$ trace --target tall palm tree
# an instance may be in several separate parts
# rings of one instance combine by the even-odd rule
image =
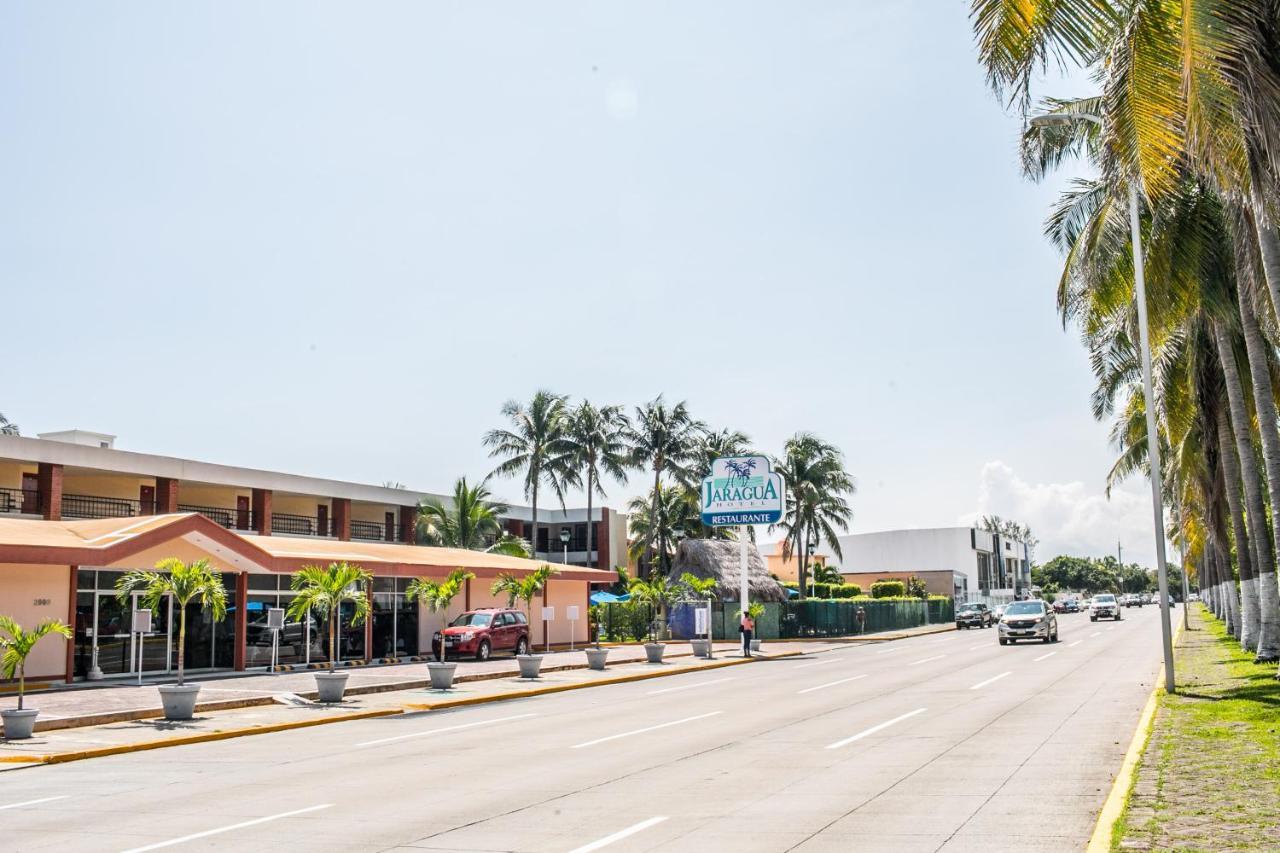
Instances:
[[[504,533],[499,519],[509,510],[505,504],[493,500],[485,480],[472,487],[464,477],[456,480],[451,501],[447,504],[435,497],[426,497],[420,502],[418,520],[418,540],[426,545],[474,550],[485,550]]]
[[[565,434],[565,445],[573,467],[582,472],[578,479],[585,479],[587,527],[588,534],[587,543],[588,561],[595,546],[595,525],[592,514],[594,498],[597,494],[601,499],[608,497],[601,484],[601,475],[608,475],[622,484],[626,484],[628,463],[626,446],[623,440],[623,433],[628,423],[621,406],[596,407],[588,401],[584,400],[569,412]]]
[[[627,445],[630,464],[635,468],[648,469],[653,472],[653,488],[651,495],[650,518],[658,517],[657,502],[661,494],[662,476],[667,473],[678,482],[688,482],[690,478],[689,465],[694,462],[698,438],[706,431],[705,425],[691,417],[684,401],[671,406],[660,396],[635,410],[635,416],[624,429],[623,436]],[[658,524],[646,539],[641,569],[642,577],[647,577],[653,562],[655,535],[661,538],[663,527]],[[666,542],[659,539],[657,543],[659,555],[666,552]],[[664,563],[664,572],[670,567]]]
[[[10,422],[3,414],[0,414],[0,434],[5,435],[11,435],[15,436],[20,435],[20,430],[18,425]]]
[[[837,535],[847,531],[853,513],[845,497],[855,491],[854,478],[845,470],[843,454],[838,448],[810,433],[800,432],[785,442],[782,456],[774,461],[774,470],[782,474],[786,482],[786,507],[782,521],[778,525],[785,533],[782,548],[783,559],[791,559],[794,554],[798,561],[798,578],[802,597],[806,588],[811,539],[817,544],[826,542],[838,558],[843,556]]]
[[[629,556],[644,568],[647,560],[654,559],[664,575],[669,570],[678,543],[685,538],[697,538],[702,525],[696,494],[678,485],[660,486],[653,495],[634,497],[628,506],[628,521],[632,539]],[[655,551],[652,543],[657,543]]]
[[[291,587],[296,592],[287,609],[288,617],[294,621],[303,621],[310,611],[325,614],[328,620],[329,646],[329,671],[334,672],[337,653],[336,637],[340,606],[345,602],[351,602],[355,606],[351,626],[359,626],[368,618],[371,608],[368,592],[372,579],[371,574],[360,566],[343,561],[331,563],[326,567],[315,565],[304,566],[292,576]]]
[[[133,592],[142,592],[141,603],[154,612],[158,612],[166,597],[170,597],[178,612],[179,626],[177,647],[178,685],[184,685],[186,609],[189,604],[195,602],[208,609],[214,622],[222,621],[226,614],[226,592],[221,575],[206,558],[187,563],[175,558],[168,558],[157,562],[155,571],[136,570],[127,573],[116,582],[117,597],[122,604],[127,603]]]
[[[494,429],[486,433],[483,440],[491,458],[503,458],[490,476],[521,477],[524,496],[531,502],[531,532],[529,538],[535,553],[537,546],[539,489],[544,485],[551,489],[564,510],[564,490],[578,482],[565,433],[568,419],[566,397],[544,390],[538,390],[527,406],[515,400],[506,402],[500,411],[511,423],[511,429]]]

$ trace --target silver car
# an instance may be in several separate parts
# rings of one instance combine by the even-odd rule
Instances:
[[[1058,627],[1057,618],[1051,607],[1041,600],[1015,601],[1006,607],[998,625],[998,640],[1000,645],[1006,645],[1021,640],[1039,640],[1045,644],[1058,641]]]
[[[1094,596],[1090,608],[1090,621],[1095,622],[1102,618],[1109,618],[1119,622],[1122,618],[1120,605],[1116,598],[1113,594],[1099,594]]]

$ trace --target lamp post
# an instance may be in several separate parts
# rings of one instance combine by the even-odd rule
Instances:
[[[806,542],[806,560],[811,561],[814,553],[819,543],[817,539],[811,535]],[[809,575],[810,585],[810,598],[815,597],[815,591],[816,583],[814,575],[813,566],[811,565],[806,567]]]
[[[1138,321],[1153,510],[1162,636],[1166,692],[1175,693],[1175,685],[1164,529],[1164,516],[1161,489],[1163,484],[1153,388],[1144,263],[1141,240],[1139,200],[1137,184],[1130,179],[1127,186],[1134,273],[1135,297]],[[1033,127],[1045,127],[1069,125],[1081,120],[1088,121],[1103,129],[1104,123],[1100,117],[1089,113],[1052,113],[1034,117],[1029,121]]]
[[[567,566],[568,562],[567,556],[569,543],[571,539],[571,529],[566,526],[562,526],[560,530],[559,537],[563,547],[564,563]]]

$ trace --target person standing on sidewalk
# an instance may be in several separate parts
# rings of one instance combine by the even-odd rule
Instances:
[[[741,614],[740,623],[740,632],[742,636],[742,645],[743,657],[751,658],[751,642],[754,630],[754,620],[745,612]]]

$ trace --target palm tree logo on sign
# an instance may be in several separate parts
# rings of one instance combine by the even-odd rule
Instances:
[[[709,476],[702,481],[701,506],[703,523],[709,526],[720,526],[775,523],[781,518],[785,503],[784,481],[781,475],[772,471],[768,458],[760,456],[716,458]]]

